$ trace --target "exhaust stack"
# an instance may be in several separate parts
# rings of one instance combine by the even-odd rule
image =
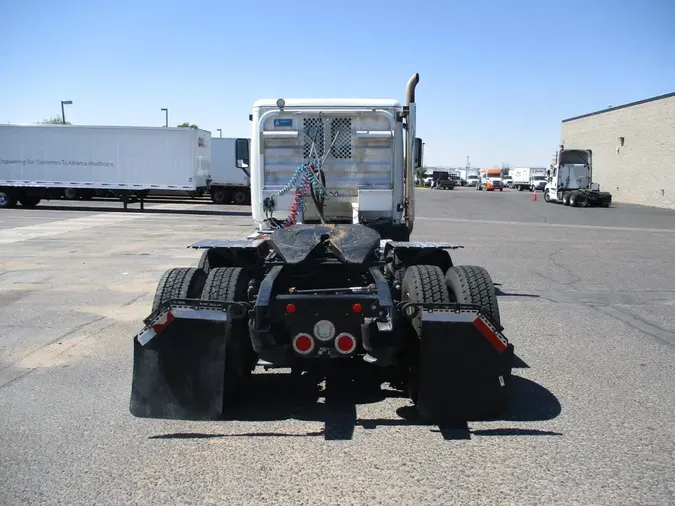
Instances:
[[[415,189],[414,166],[414,150],[416,133],[415,130],[415,113],[416,109],[415,102],[415,89],[419,81],[419,73],[415,73],[409,80],[406,87],[406,106],[408,110],[407,123],[406,148],[406,152],[404,174],[404,199],[406,203],[405,212],[405,223],[408,229],[409,233],[412,233],[414,223],[415,213],[414,193]]]

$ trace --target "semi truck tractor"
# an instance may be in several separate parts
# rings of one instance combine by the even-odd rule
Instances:
[[[229,239],[205,238],[189,246],[203,252],[197,265],[167,269],[159,281],[149,315],[132,339],[133,361],[130,412],[137,417],[201,420],[218,420],[250,396],[254,369],[288,369],[291,376],[319,381],[338,378],[378,387],[385,381],[404,392],[422,417],[433,424],[475,416],[491,416],[504,408],[509,388],[514,348],[504,335],[494,285],[487,270],[480,266],[455,264],[449,253],[460,245],[411,240],[415,219],[415,168],[421,166],[421,139],[417,138],[415,93],[420,75],[414,74],[407,84],[405,105],[394,99],[260,99],[253,104],[250,151],[240,142],[236,158],[250,167],[253,228],[248,238]]]
[[[588,207],[593,206],[610,207],[612,200],[612,195],[608,192],[600,191],[599,184],[592,182],[592,149],[569,149],[561,148],[557,156],[556,164],[548,171],[549,181],[545,188],[544,198],[546,202],[560,203],[566,206],[579,207]]]
[[[489,168],[485,169],[480,169],[480,179],[477,185],[476,189],[479,190],[493,191],[496,190],[503,191],[503,185],[501,177],[501,169],[497,168]]]

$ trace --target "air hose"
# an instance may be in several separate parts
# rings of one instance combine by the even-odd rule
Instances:
[[[277,225],[277,229],[293,225],[297,222],[297,218],[305,197],[310,191],[314,201],[317,206],[322,222],[325,223],[325,219],[323,215],[323,202],[328,196],[324,185],[317,177],[314,171],[318,169],[312,164],[303,164],[295,170],[288,184],[278,191],[277,195],[282,196],[286,194],[295,187],[295,195],[290,207],[288,216],[284,221]],[[322,179],[325,180],[321,172]]]

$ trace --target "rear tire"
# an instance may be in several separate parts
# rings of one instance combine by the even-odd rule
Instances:
[[[483,267],[470,265],[456,265],[448,269],[445,276],[451,298],[460,303],[469,304],[476,304],[481,306],[483,314],[496,326],[501,326],[500,312],[495,288],[492,280],[487,270]]]
[[[196,268],[173,268],[166,271],[161,278],[158,284],[153,302],[152,311],[156,311],[160,305],[168,300],[173,299],[199,298],[206,279],[206,275],[203,270]]]
[[[11,193],[11,191],[0,191],[0,208],[12,208],[16,206],[17,200],[14,194]]]
[[[79,193],[77,189],[73,188],[66,188],[64,191],[64,195],[65,199],[70,200],[78,200],[79,198]]]
[[[225,374],[223,394],[224,398],[224,406],[238,398],[248,385],[252,371],[257,361],[248,331],[248,322],[246,318],[228,320],[225,327]],[[201,296],[202,300],[213,300],[227,302],[248,302],[248,286],[249,278],[244,270],[240,267],[216,267],[210,271],[203,288]]]
[[[211,250],[206,248],[202,254],[197,267],[202,270],[208,275],[211,270],[211,265],[210,258]]]
[[[401,285],[401,300],[407,302],[447,303],[451,301],[443,273],[439,267],[430,265],[415,265],[406,268]],[[418,404],[420,373],[419,341],[421,322],[418,315],[411,323],[415,333],[408,334],[409,346],[406,363],[407,370],[405,383],[407,394],[415,405],[418,412],[423,418],[430,419],[430,414],[422,406]]]
[[[221,188],[217,188],[210,191],[211,201],[216,204],[225,204],[229,202],[227,202],[228,194],[227,190]]]
[[[238,189],[233,190],[232,194],[232,198],[235,205],[244,205],[246,204],[248,200],[248,196],[246,190],[238,188]]]
[[[440,267],[433,265],[414,265],[407,268],[403,277],[401,288],[402,300],[407,302],[428,303],[436,303],[443,304],[451,301],[447,284],[443,272]],[[413,326],[419,337],[421,321],[418,316],[412,320]]]
[[[570,202],[570,192],[563,192],[562,199],[562,204],[565,206],[569,206]]]

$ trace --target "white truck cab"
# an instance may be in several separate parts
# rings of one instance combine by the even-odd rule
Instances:
[[[345,223],[380,224],[397,230],[396,235],[406,241],[414,225],[414,168],[422,165],[422,140],[415,137],[415,113],[414,92],[419,76],[415,74],[408,83],[406,106],[394,99],[329,99],[261,99],[253,104],[250,158],[244,146],[238,146],[238,165],[250,167],[252,216],[260,232],[272,230],[291,220],[295,223]],[[298,182],[311,169],[321,176],[316,176],[304,195],[302,189],[297,189]]]
[[[585,206],[596,206],[609,207],[613,196],[608,192],[600,192],[598,183],[592,183],[592,151],[588,149],[566,149],[562,146],[557,155],[556,163],[548,171],[548,181],[545,187],[544,197],[546,202],[555,202],[574,207]]]

